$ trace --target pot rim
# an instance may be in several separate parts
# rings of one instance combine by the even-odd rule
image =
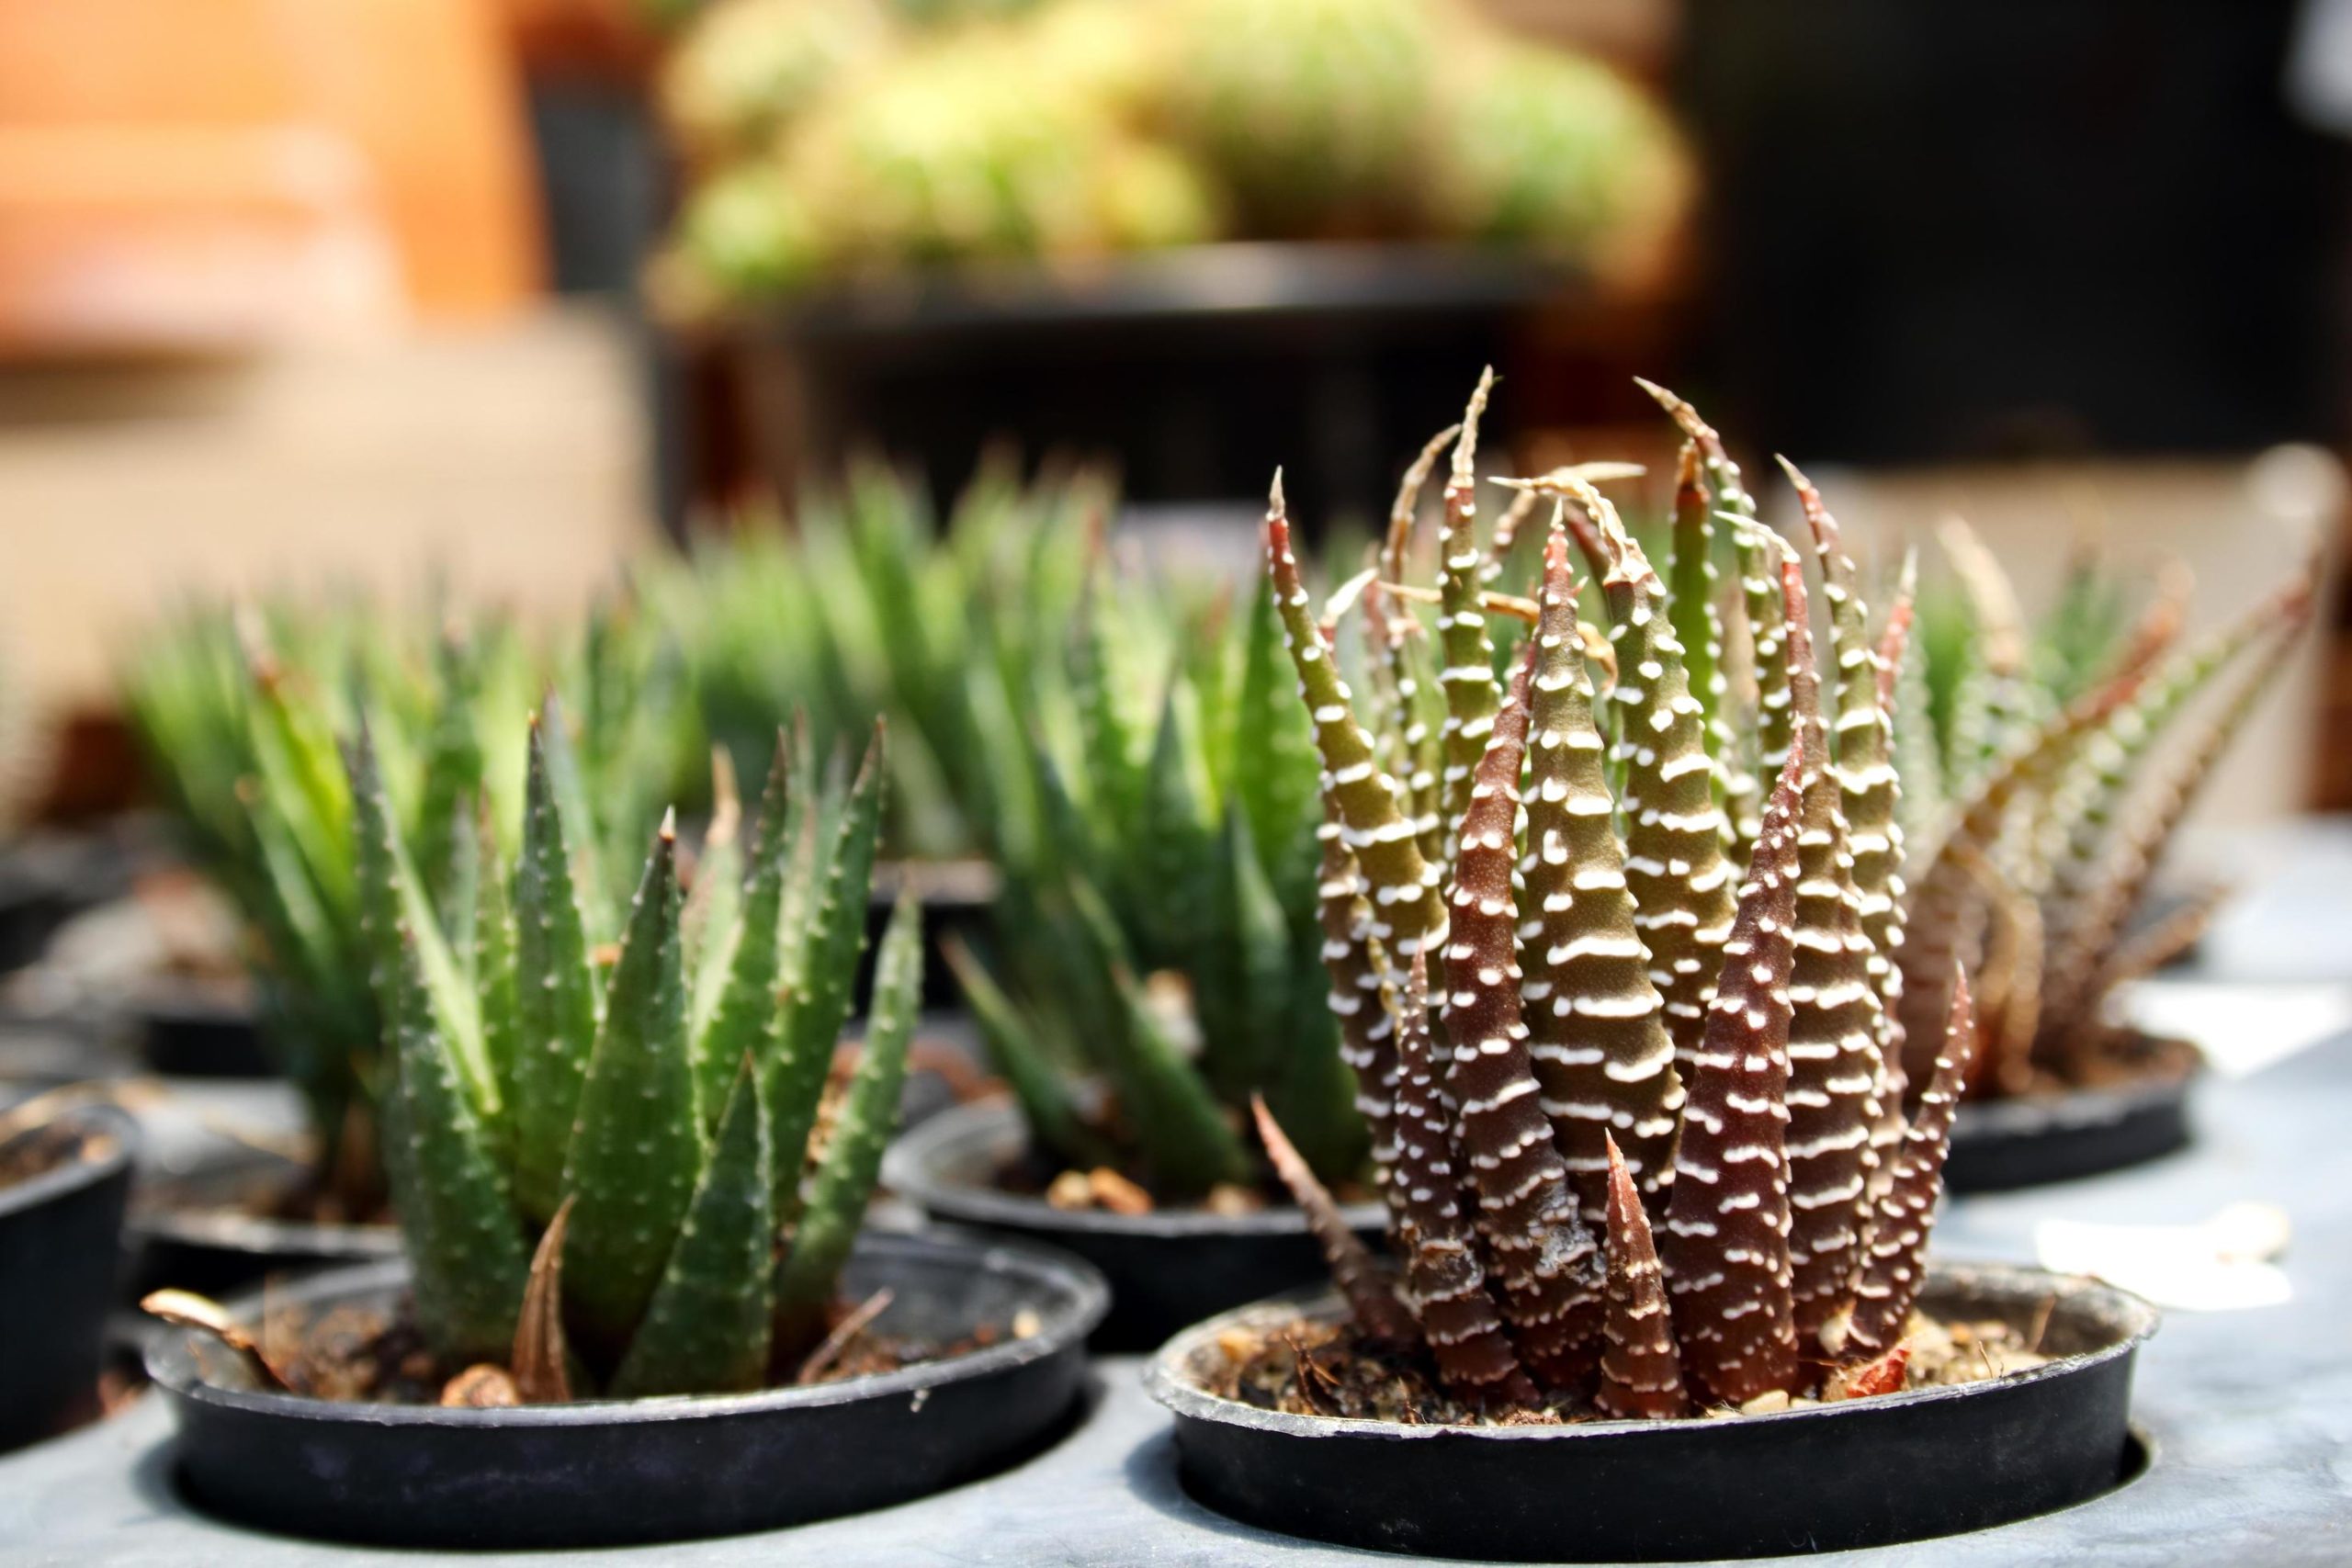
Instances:
[[[900,1134],[885,1152],[882,1183],[932,1214],[964,1223],[1033,1231],[1106,1234],[1145,1239],[1305,1235],[1307,1228],[1303,1212],[1287,1203],[1240,1215],[1221,1215],[1198,1208],[1156,1210],[1141,1215],[1124,1215],[1102,1210],[1057,1209],[1041,1197],[944,1180],[933,1173],[950,1146],[1015,1134],[1025,1145],[1028,1134],[1016,1102],[1005,1096],[958,1105]],[[1353,1230],[1378,1231],[1386,1224],[1385,1205],[1374,1201],[1343,1204],[1340,1212]]]
[[[343,1402],[278,1393],[226,1389],[203,1378],[190,1345],[198,1331],[156,1333],[145,1347],[143,1360],[149,1378],[173,1397],[230,1410],[334,1425],[484,1430],[655,1425],[695,1419],[826,1407],[921,1391],[1026,1367],[1080,1343],[1109,1308],[1109,1288],[1092,1267],[1046,1247],[1013,1242],[980,1244],[962,1239],[866,1231],[857,1239],[856,1253],[899,1259],[963,1257],[975,1271],[991,1269],[1025,1276],[1031,1284],[1066,1292],[1070,1300],[1047,1311],[1037,1334],[885,1373],[750,1393],[667,1395],[630,1400],[602,1399],[488,1409]],[[323,1272],[268,1296],[273,1303],[307,1303],[388,1292],[405,1285],[409,1271],[405,1258]],[[250,1320],[260,1309],[262,1293],[249,1292],[226,1304],[232,1316]]]
[[[1439,1438],[1488,1441],[1589,1441],[1665,1433],[1690,1434],[1711,1424],[1750,1425],[1819,1421],[1891,1406],[1932,1404],[2069,1375],[2132,1353],[2162,1325],[2159,1309],[2135,1294],[2094,1279],[1998,1261],[1931,1263],[1928,1290],[2002,1286],[2020,1291],[2037,1280],[2069,1300],[2084,1300],[2112,1314],[2125,1326],[2113,1343],[1976,1382],[1904,1391],[1863,1399],[1702,1421],[1691,1418],[1601,1419],[1558,1426],[1470,1426],[1406,1423],[1351,1417],[1301,1416],[1269,1410],[1210,1393],[1182,1373],[1198,1347],[1221,1332],[1278,1311],[1327,1315],[1339,1307],[1338,1294],[1328,1286],[1311,1287],[1262,1300],[1196,1324],[1169,1340],[1148,1361],[1144,1379],[1147,1393],[1176,1416],[1303,1438],[1339,1437],[1423,1440]]]
[[[1953,1140],[2041,1133],[2063,1126],[2106,1124],[2139,1111],[2185,1099],[2209,1070],[2202,1048],[2183,1038],[2141,1033],[2141,1038],[2182,1052],[2182,1071],[2152,1073],[2113,1083],[2072,1087],[2055,1091],[1962,1100],[1954,1124]]]
[[[139,1242],[157,1241],[249,1253],[258,1257],[283,1254],[347,1259],[355,1265],[399,1258],[401,1247],[397,1224],[285,1220],[240,1213],[232,1208],[198,1205],[163,1205],[134,1209],[126,1221],[126,1231]]]
[[[63,1107],[51,1121],[93,1123],[89,1130],[102,1133],[112,1140],[112,1147],[98,1156],[78,1157],[26,1180],[0,1189],[0,1221],[109,1179],[125,1170],[136,1157],[140,1136],[137,1122],[126,1111],[109,1101],[93,1101]]]

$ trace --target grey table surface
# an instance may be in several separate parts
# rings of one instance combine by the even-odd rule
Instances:
[[[2174,1313],[2143,1356],[2134,1415],[2154,1450],[2151,1468],[2132,1485],[2077,1509],[1978,1534],[1838,1556],[1843,1561],[1963,1568],[2022,1563],[2321,1565],[2352,1562],[2352,1037],[2337,1037],[2245,1078],[2208,1082],[2196,1105],[2199,1139],[2191,1152],[2137,1171],[2030,1192],[1967,1200],[1947,1209],[1936,1238],[1943,1257],[2032,1260],[2036,1224],[2051,1217],[2127,1224],[2192,1224],[2237,1199],[2277,1203],[2291,1219],[2290,1299],[2279,1306],[2212,1314]],[[911,1564],[1330,1564],[1396,1560],[1309,1544],[1235,1525],[1192,1503],[1181,1489],[1167,1417],[1142,1393],[1137,1359],[1100,1360],[1092,1413],[1058,1446],[1013,1471],[900,1507],[782,1532],[592,1554],[703,1568],[797,1562],[855,1568]],[[173,1486],[168,1412],[152,1396],[112,1421],[0,1461],[0,1562],[187,1568],[269,1568],[309,1562],[394,1561],[413,1554],[360,1551],[256,1534],[212,1521],[183,1502]],[[2324,917],[2352,956],[2352,886]]]

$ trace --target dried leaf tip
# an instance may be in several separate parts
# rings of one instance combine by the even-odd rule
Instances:
[[[1278,466],[1273,472],[1270,487],[1268,522],[1287,518],[1283,469]]]
[[[1350,1304],[1356,1325],[1368,1338],[1394,1345],[1411,1345],[1419,1338],[1412,1321],[1363,1239],[1350,1227],[1337,1203],[1266,1107],[1261,1094],[1251,1094],[1250,1109],[1261,1143],[1279,1179],[1299,1206],[1333,1276]]]
[[[1475,459],[1480,423],[1497,379],[1490,365],[1483,368],[1459,426],[1452,460],[1450,488],[1467,489],[1475,484]]]

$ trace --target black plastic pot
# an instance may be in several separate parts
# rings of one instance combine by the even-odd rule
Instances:
[[[94,1414],[107,1313],[113,1302],[120,1231],[137,1140],[136,1124],[112,1106],[90,1105],[60,1113],[95,1145],[75,1159],[0,1190],[0,1450],[54,1434]]]
[[[1001,1173],[1023,1160],[1029,1143],[1016,1107],[996,1100],[960,1107],[906,1133],[891,1147],[884,1162],[884,1183],[933,1218],[1059,1247],[1095,1266],[1110,1282],[1113,1304],[1091,1343],[1099,1353],[1147,1351],[1201,1317],[1323,1277],[1324,1263],[1298,1210],[1284,1206],[1234,1217],[1181,1209],[1130,1216],[1098,1211],[1064,1211],[1035,1196],[1008,1191],[995,1184]],[[1368,1237],[1379,1236],[1385,1222],[1379,1204],[1349,1207],[1350,1223]]]
[[[1923,1304],[1937,1313],[2030,1325],[2048,1311],[2042,1343],[2063,1358],[1989,1382],[1734,1418],[1472,1428],[1297,1416],[1268,1411],[1205,1393],[1199,1379],[1221,1357],[1216,1336],[1235,1327],[1340,1311],[1329,1294],[1269,1302],[1201,1324],[1168,1344],[1148,1370],[1149,1392],[1175,1413],[1180,1472],[1188,1492],[1208,1506],[1254,1526],[1356,1547],[1423,1555],[1520,1561],[1612,1562],[1734,1558],[1856,1549],[1990,1528],[2084,1501],[2127,1481],[2143,1461],[2127,1422],[2136,1349],[2158,1324],[2154,1309],[2116,1289],[2028,1269],[1952,1265],[1934,1269]]]
[[[892,861],[876,865],[869,908],[867,942],[860,960],[856,995],[869,989],[883,935],[902,889],[916,897],[926,959],[923,969],[922,1005],[926,1010],[961,1010],[965,1002],[952,968],[942,955],[944,943],[952,939],[972,946],[984,941],[999,883],[994,868],[980,861],[938,862]]]
[[[399,1232],[391,1225],[315,1223],[268,1217],[247,1211],[253,1199],[295,1186],[306,1176],[299,1163],[254,1150],[238,1157],[210,1161],[199,1169],[167,1179],[142,1191],[126,1228],[133,1256],[130,1272],[133,1296],[154,1289],[176,1288],[219,1297],[252,1289],[266,1280],[397,1258],[401,1251]]]
[[[2178,1064],[2136,1081],[2054,1094],[1967,1101],[1961,1108],[1954,1125],[1943,1182],[1948,1190],[1962,1193],[2007,1190],[2080,1179],[2128,1168],[2178,1152],[2191,1141],[2188,1104],[2195,1075],[2193,1048],[2178,1044]]]
[[[910,1334],[950,1340],[1033,1313],[1036,1332],[964,1355],[867,1378],[755,1393],[488,1410],[343,1404],[217,1386],[202,1378],[189,1335],[159,1337],[147,1360],[179,1424],[178,1474],[198,1504],[240,1521],[291,1533],[386,1544],[442,1547],[554,1548],[682,1539],[780,1527],[902,1502],[1001,1470],[1053,1441],[1079,1409],[1085,1374],[1082,1341],[1107,1304],[1102,1279],[1079,1262],[1038,1249],[871,1234],[862,1239],[845,1274],[844,1293],[859,1298],[887,1285],[896,1293],[882,1324]],[[314,1308],[361,1302],[390,1305],[404,1286],[402,1264],[322,1276],[281,1299]]]
[[[182,983],[143,987],[129,1010],[141,1057],[151,1070],[165,1077],[193,1078],[258,1078],[277,1077],[280,1070],[266,1048],[256,1011],[249,999],[225,995],[211,987]]]
[[[74,912],[73,901],[60,887],[11,881],[0,868],[0,973],[6,973],[35,961],[46,949],[52,934]]]

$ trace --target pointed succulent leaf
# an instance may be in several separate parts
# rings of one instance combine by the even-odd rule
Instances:
[[[943,942],[943,953],[978,1026],[990,1062],[1011,1087],[1030,1134],[1046,1153],[1069,1167],[1086,1169],[1112,1159],[1112,1150],[1085,1121],[1032,1020],[1025,1017],[962,942],[951,937]]]
[[[412,1289],[420,1327],[432,1344],[455,1359],[501,1359],[512,1346],[529,1263],[503,1172],[430,999],[418,944],[403,940],[397,962],[397,1064],[387,1111],[387,1171],[412,1265]]]
[[[598,1354],[615,1354],[637,1328],[664,1269],[703,1168],[706,1140],[699,1119],[689,1049],[673,823],[665,819],[631,905],[628,924],[612,975],[600,1032],[579,1090],[577,1118],[563,1172],[562,1195],[574,1200],[565,1260],[570,1320],[577,1341]]]
[[[1688,1409],[1667,1294],[1647,1215],[1631,1174],[1611,1135],[1603,1134],[1608,1168],[1606,1311],[1600,1384],[1594,1402],[1604,1415],[1627,1419],[1661,1419],[1683,1416]]]
[[[1520,661],[1493,727],[1461,825],[1452,883],[1444,1022],[1453,1050],[1445,1085],[1460,1113],[1460,1146],[1479,1200],[1479,1226],[1520,1352],[1537,1378],[1550,1386],[1573,1386],[1592,1363],[1599,1329],[1600,1258],[1598,1239],[1579,1215],[1577,1197],[1542,1107],[1521,1014],[1512,875],[1516,862],[1513,833],[1526,738],[1532,658]]]
[[[1415,1344],[1419,1337],[1412,1318],[1399,1302],[1385,1271],[1375,1262],[1363,1239],[1351,1228],[1335,1201],[1258,1095],[1250,1097],[1251,1111],[1262,1144],[1278,1177],[1302,1212],[1361,1333],[1374,1341],[1400,1346]]]
[[[786,953],[785,1005],[778,1048],[766,1063],[763,1083],[777,1154],[779,1223],[788,1223],[797,1212],[797,1166],[813,1127],[833,1051],[850,1014],[857,964],[865,943],[873,868],[878,841],[883,793],[884,732],[878,725],[831,840],[818,884],[821,888],[797,951]]]
[[[1278,476],[1271,500],[1265,533],[1270,576],[1303,697],[1312,718],[1325,777],[1340,806],[1344,841],[1370,885],[1374,934],[1403,963],[1427,941],[1442,940],[1445,919],[1435,863],[1424,859],[1408,816],[1405,790],[1375,766],[1372,745],[1358,722],[1328,639],[1314,619],[1295,557]]]
[[[1238,693],[1231,708],[1232,795],[1239,801],[1275,891],[1284,909],[1302,908],[1315,871],[1314,836],[1317,816],[1316,780],[1317,769],[1311,735],[1291,690],[1295,681],[1283,646],[1282,626],[1270,584],[1260,582],[1251,597]]]
[[[1799,1374],[1792,1292],[1786,1152],[1789,994],[1798,868],[1801,751],[1793,749],[1768,801],[1715,995],[1710,1005],[1705,1043],[1690,1079],[1675,1182],[1660,1247],[1686,1377],[1713,1400],[1736,1405],[1768,1392],[1792,1390]]]
[[[2162,852],[2228,749],[2274,684],[2280,669],[2301,643],[2308,608],[2277,622],[2255,658],[2180,739],[2178,750],[2119,832],[2117,844],[2101,864],[2098,878],[2069,914],[2065,930],[2052,934],[2055,950],[2049,963],[2045,998],[2049,1027],[2065,1033],[2094,1026],[2104,994],[2099,972],[2132,911],[2138,908]]]
[[[1634,900],[1635,926],[1648,952],[1650,978],[1664,1002],[1666,1022],[1685,1077],[1705,1031],[1705,1004],[1733,921],[1736,869],[1724,853],[1725,824],[1715,804],[1713,774],[1704,743],[1700,705],[1688,691],[1681,648],[1659,604],[1662,588],[1640,547],[1625,532],[1613,506],[1589,486],[1571,486],[1568,492],[1591,521],[1608,565],[1601,581],[1620,674],[1609,700],[1619,715],[1615,756],[1622,768],[1625,877]]]
[[[1970,920],[1977,909],[1975,881],[1965,869],[1967,853],[1990,854],[2018,803],[2045,790],[2075,752],[2080,741],[2136,692],[2144,673],[2133,668],[2120,673],[2054,715],[1993,764],[1970,790],[1940,842],[1924,862],[1900,958],[1904,972],[1901,1028],[1907,1043],[1906,1070],[1922,1077],[1926,1064],[1917,1060],[1923,1049],[1932,1049],[1950,1008],[1949,977],[1958,961]]]
[[[1669,617],[1684,657],[1687,689],[1702,706],[1710,757],[1723,758],[1730,750],[1724,699],[1723,628],[1717,606],[1719,576],[1714,560],[1713,513],[1697,443],[1686,440],[1679,450],[1672,502],[1671,556],[1667,578]]]
[[[493,1122],[501,1113],[496,1085],[482,1042],[479,1007],[422,888],[386,796],[370,728],[363,718],[346,761],[353,802],[354,855],[362,929],[379,1010],[391,1027],[399,1026],[398,1007],[420,996],[429,1002],[476,1114]],[[412,995],[400,980],[403,947],[413,945],[424,987]]]
[[[1389,961],[1373,933],[1373,916],[1365,886],[1344,842],[1336,798],[1326,791],[1327,819],[1318,833],[1322,853],[1317,897],[1321,963],[1329,983],[1327,1005],[1339,1028],[1341,1057],[1353,1077],[1355,1109],[1369,1137],[1374,1162],[1381,1181],[1388,1180],[1395,1156],[1395,1100],[1396,1091],[1396,1004],[1388,980]]]
[[[1451,829],[1468,806],[1474,771],[1484,752],[1498,704],[1499,689],[1494,668],[1494,646],[1488,635],[1480,595],[1479,570],[1482,558],[1476,535],[1476,512],[1475,462],[1477,429],[1495,379],[1490,368],[1483,373],[1470,400],[1453,450],[1451,476],[1443,492],[1440,547],[1442,564],[1439,638],[1443,665],[1438,679],[1445,698],[1446,715],[1442,731],[1443,820]]]
[[[1861,1235],[1871,1130],[1879,1123],[1880,1024],[1854,853],[1850,852],[1841,782],[1831,763],[1803,574],[1793,552],[1784,555],[1781,569],[1792,718],[1800,744],[1798,866],[1789,998],[1786,1156],[1791,1225],[1788,1235],[1798,1334],[1809,1337],[1844,1308]],[[1875,710],[1875,674],[1864,669],[1857,679],[1868,679]]]
[[[726,1098],[716,1138],[650,1303],[612,1380],[608,1393],[615,1398],[753,1391],[763,1385],[768,1369],[775,1227],[773,1172],[775,1158],[752,1062],[744,1057]]]
[[[1670,1178],[1672,1145],[1682,1094],[1661,1000],[1648,973],[1650,955],[1636,928],[1583,653],[1576,630],[1577,588],[1568,570],[1565,533],[1556,526],[1547,543],[1532,701],[1525,857],[1521,865],[1529,917],[1521,928],[1522,998],[1532,1065],[1547,1115],[1588,1220],[1600,1224],[1606,1208],[1610,1147],[1624,1147],[1642,1187],[1655,1196]]]
[[[752,852],[752,880],[730,934],[714,940],[724,954],[724,972],[707,1018],[695,1030],[694,1055],[697,1098],[706,1125],[714,1127],[729,1091],[734,1067],[747,1057],[763,1066],[776,1053],[782,1010],[776,999],[780,978],[782,910],[789,869],[787,802],[790,793],[789,753],[780,736],[778,749],[761,800]]]
[[[1853,879],[1860,902],[1861,926],[1871,945],[1870,966],[1873,991],[1883,998],[1894,951],[1901,945],[1902,910],[1906,890],[1901,875],[1904,848],[1887,694],[1893,672],[1881,662],[1854,564],[1844,549],[1839,528],[1811,480],[1784,458],[1781,464],[1798,494],[1815,543],[1830,609],[1835,681],[1834,762],[1853,860]],[[1898,617],[1905,630],[1894,633],[1898,641],[1907,635],[1907,604]]]
[[[1756,730],[1760,742],[1758,785],[1768,789],[1779,773],[1792,743],[1776,552],[1762,538],[1747,529],[1735,527],[1734,548],[1749,629],[1752,652],[1751,672],[1757,690]],[[1758,508],[1717,433],[1687,400],[1645,380],[1639,384],[1666,410],[1697,449],[1718,510],[1736,521],[1755,523]],[[1736,802],[1733,827],[1739,842],[1749,840]],[[1760,791],[1741,791],[1743,800],[1760,799]]]
[[[1933,1070],[1896,1159],[1893,1179],[1873,1217],[1872,1232],[1855,1288],[1856,1303],[1841,1349],[1846,1359],[1863,1362],[1886,1354],[1902,1339],[1926,1273],[1925,1253],[1932,1227],[1952,1120],[1977,1038],[1966,976],[1956,968],[1946,989],[1952,999]]]
[[[546,723],[532,724],[522,844],[514,879],[517,1049],[514,1061],[517,1100],[513,1110],[515,1195],[526,1217],[544,1224],[560,1201],[563,1168],[570,1147],[582,1082],[594,1049],[599,1021],[596,976],[591,962],[582,909],[573,884],[573,858],[565,817],[556,795],[546,748]]]
[[[612,900],[616,897],[601,857],[597,817],[569,726],[565,706],[552,690],[543,699],[535,736],[543,751],[543,765],[554,807],[561,820],[571,860],[571,875],[575,896],[597,930],[609,930],[616,923],[612,915]]]
[[[898,1126],[901,1090],[922,990],[922,952],[919,904],[902,894],[881,943],[864,1044],[858,1063],[809,1186],[806,1207],[798,1212],[788,1249],[777,1271],[775,1292],[775,1351],[781,1358],[802,1355],[822,1331],[824,1311],[832,1299],[876,1180],[884,1149]],[[778,1149],[779,1163],[798,1164],[793,1150]]]
[[[1198,1198],[1218,1183],[1247,1180],[1250,1165],[1246,1150],[1197,1068],[1186,1059],[1133,969],[1133,960],[1106,907],[1091,887],[1080,883],[1071,888],[1076,907],[1114,989],[1117,1015],[1109,1035],[1111,1055],[1106,1065],[1156,1190],[1178,1199]]]
[[[1406,1294],[1446,1388],[1471,1404],[1520,1406],[1533,1403],[1537,1393],[1506,1330],[1487,1278],[1476,1226],[1459,1207],[1466,1179],[1458,1160],[1452,1112],[1441,1080],[1444,1070],[1431,1035],[1426,953],[1413,955],[1396,1036],[1399,1065],[1396,1114],[1396,1154],[1393,1173],[1385,1189],[1398,1237],[1407,1252]]]
[[[511,1165],[519,1113],[517,1079],[523,1035],[516,975],[517,932],[504,877],[500,874],[497,846],[486,800],[479,802],[474,827],[481,867],[476,883],[471,929],[471,970],[479,999],[484,1054],[497,1089],[501,1113],[496,1125],[502,1163]]]
[[[707,1027],[731,967],[743,899],[746,863],[742,814],[731,761],[723,747],[712,751],[713,809],[696,856],[681,918],[693,991],[691,1019],[696,1036]],[[725,1089],[723,1084],[707,1102],[708,1116],[715,1123]]]
[[[475,840],[468,804],[483,789],[485,767],[477,718],[482,692],[472,657],[452,638],[445,637],[438,651],[439,701],[426,739],[422,788],[414,820],[417,825],[416,860],[431,900],[446,929],[461,930],[470,912],[470,888],[456,888],[446,873],[469,852]]]

